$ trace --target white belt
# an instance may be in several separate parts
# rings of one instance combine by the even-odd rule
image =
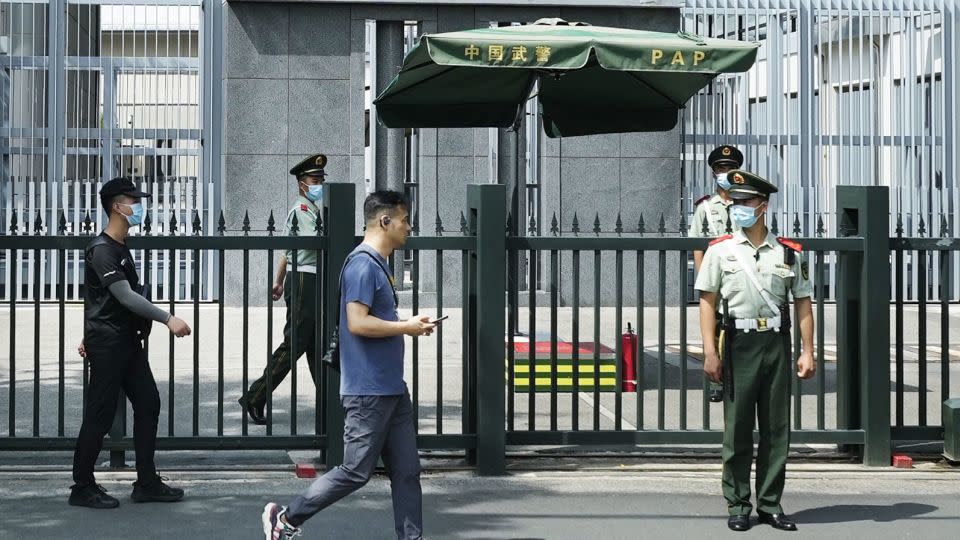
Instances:
[[[777,317],[750,319],[735,319],[734,324],[736,329],[747,331],[754,330],[758,331],[775,330],[779,329],[781,325],[781,316],[775,316]]]
[[[297,272],[305,273],[309,273],[316,274],[316,266],[312,265],[299,265],[295,268]]]

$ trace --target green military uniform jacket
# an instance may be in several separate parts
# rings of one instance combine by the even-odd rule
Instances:
[[[752,319],[778,316],[769,307],[746,273],[732,250],[737,250],[748,264],[752,264],[762,286],[780,306],[789,301],[788,292],[794,299],[812,297],[813,287],[809,275],[808,263],[798,244],[788,240],[779,239],[769,232],[760,246],[753,246],[743,231],[739,230],[733,234],[721,237],[711,243],[706,252],[695,285],[696,290],[708,292],[719,292],[720,297],[728,302],[729,315],[738,319]],[[797,249],[785,246],[782,242],[793,244]],[[790,256],[788,250],[794,253]]]
[[[316,221],[320,210],[313,202],[299,194],[294,205],[289,212],[285,223],[284,232],[286,236],[316,236]],[[317,260],[317,250],[297,250],[297,270],[303,272],[316,272]],[[292,269],[293,261],[292,251],[288,250],[286,254],[288,267]],[[292,228],[294,215],[297,220],[297,231],[293,232]]]
[[[704,198],[697,202],[689,230],[689,237],[718,237],[727,234],[728,208],[732,202],[725,202],[718,193]],[[738,231],[739,227],[731,222],[730,226],[732,231]],[[707,222],[707,233],[704,234],[703,228],[705,217]]]

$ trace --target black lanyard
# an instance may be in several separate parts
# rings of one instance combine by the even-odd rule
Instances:
[[[398,295],[393,283],[393,277],[387,270],[377,257],[365,250],[362,249],[347,258],[341,271],[339,283],[338,298],[338,306],[342,289],[343,281],[343,275],[347,265],[353,258],[362,253],[371,258],[381,269],[387,278],[387,280],[391,287],[395,303],[395,309],[399,309],[399,300]]]

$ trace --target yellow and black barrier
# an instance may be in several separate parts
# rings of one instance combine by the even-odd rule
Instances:
[[[552,392],[555,383],[557,392],[594,391],[595,384],[599,391],[615,391],[618,383],[616,359],[614,350],[601,344],[599,350],[595,355],[593,343],[580,343],[578,347],[578,357],[576,362],[573,357],[573,344],[569,342],[559,341],[554,352],[550,342],[536,341],[533,363],[533,391],[538,392]],[[513,392],[529,392],[531,380],[531,363],[529,342],[515,342],[514,346],[513,379]],[[556,371],[553,370],[552,353],[556,355]],[[509,363],[506,370],[509,376]]]

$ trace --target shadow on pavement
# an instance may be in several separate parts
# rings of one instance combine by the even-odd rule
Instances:
[[[839,523],[861,521],[890,522],[912,518],[938,510],[939,508],[932,505],[916,503],[897,503],[892,505],[845,505],[827,506],[802,510],[790,515],[798,524],[807,523]]]

